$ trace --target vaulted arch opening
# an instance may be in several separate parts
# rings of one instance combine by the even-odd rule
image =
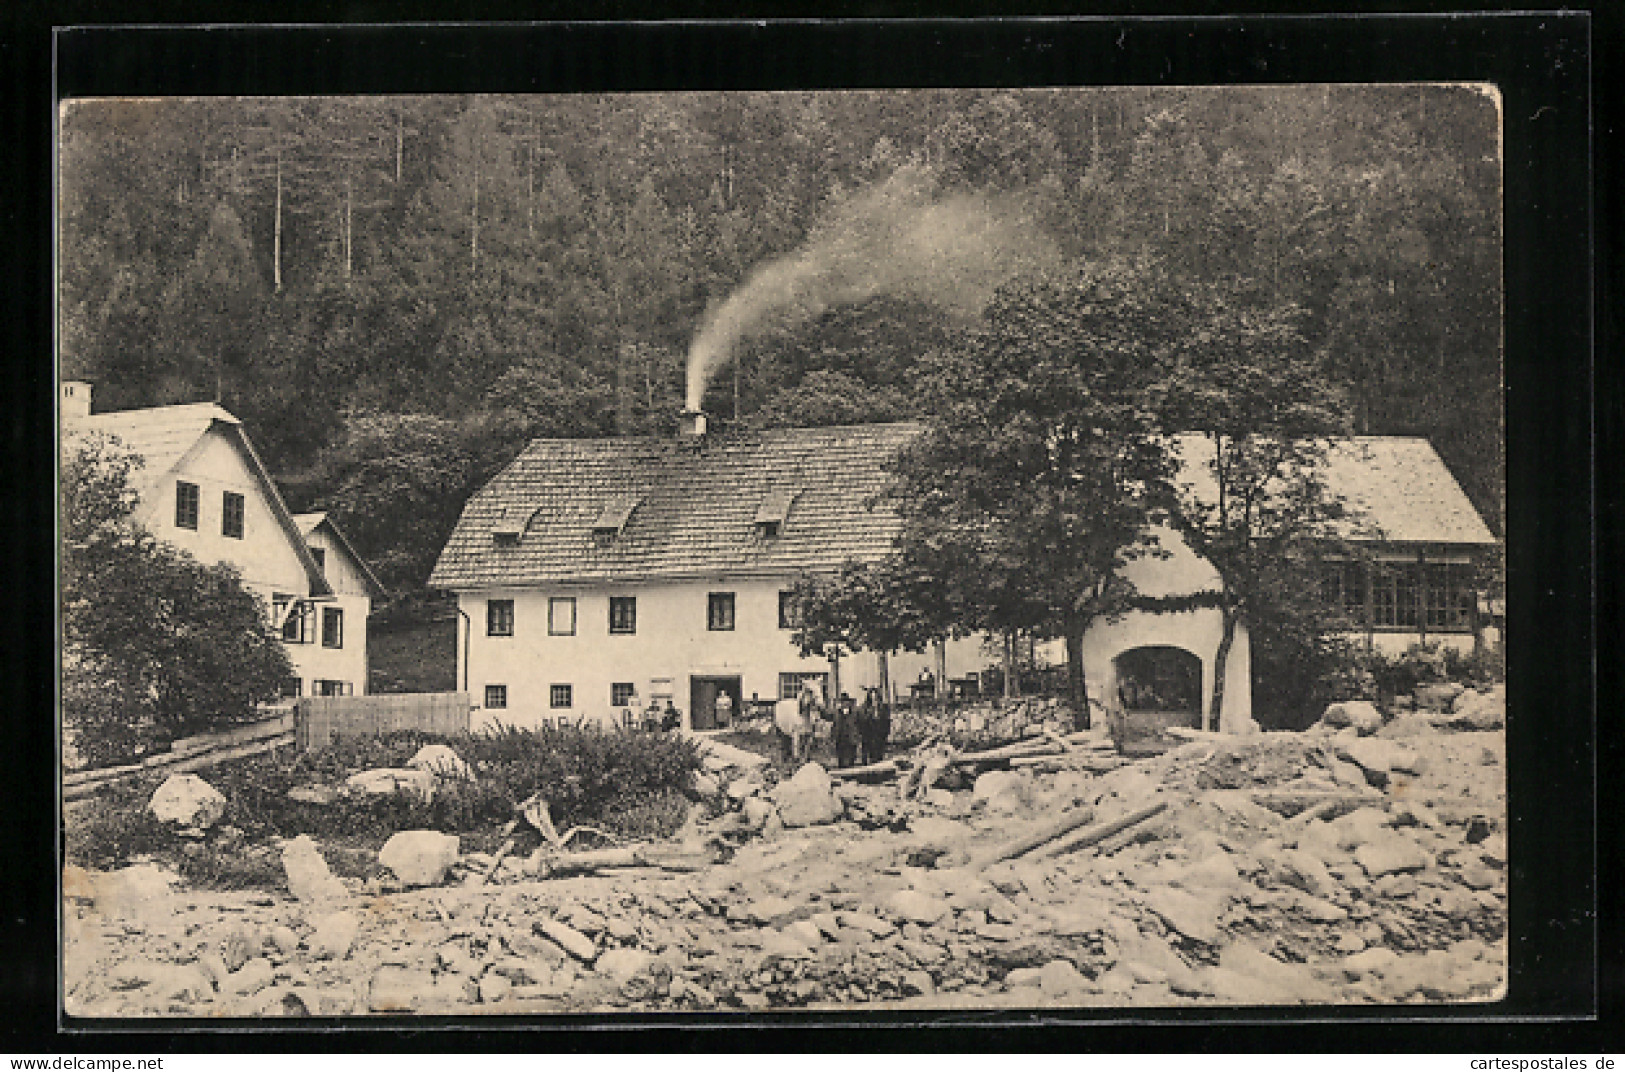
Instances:
[[[1185,649],[1167,645],[1149,645],[1129,649],[1117,655],[1113,661],[1116,674],[1118,703],[1125,714],[1165,725],[1199,726],[1201,721],[1203,675],[1201,659]]]

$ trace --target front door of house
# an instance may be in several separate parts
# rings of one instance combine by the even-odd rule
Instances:
[[[722,729],[724,724],[719,717],[717,700],[720,695],[728,694],[731,713],[727,720],[731,722],[739,714],[742,695],[741,677],[731,676],[691,676],[690,711],[691,727],[696,730]]]

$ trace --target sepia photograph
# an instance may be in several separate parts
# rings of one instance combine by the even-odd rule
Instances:
[[[60,678],[61,1010],[68,1021],[706,1015],[944,1010],[1458,1008],[1500,1002],[1509,989],[1502,92],[1483,81],[1244,85],[62,99],[57,112],[56,196]]]

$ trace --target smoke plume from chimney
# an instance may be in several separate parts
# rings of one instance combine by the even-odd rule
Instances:
[[[1031,222],[1018,197],[969,194],[934,195],[929,175],[906,166],[884,181],[833,206],[815,226],[802,247],[753,270],[742,285],[712,311],[692,343],[688,360],[686,409],[698,412],[711,374],[731,358],[741,341],[770,324],[793,324],[818,315],[832,307],[884,295],[920,300],[963,315],[979,314],[999,286],[1013,277],[1050,267],[1060,260],[1055,244]]]

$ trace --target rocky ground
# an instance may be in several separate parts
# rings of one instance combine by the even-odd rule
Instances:
[[[1493,1001],[1506,982],[1506,869],[1503,736],[1492,720],[1418,714],[1368,721],[1355,712],[1301,732],[1228,737],[1195,734],[1163,754],[1129,761],[1089,737],[1049,738],[1055,746],[1008,769],[958,769],[928,749],[900,760],[901,777],[851,785],[811,765],[783,784],[750,755],[714,748],[683,843],[709,863],[688,871],[636,865],[587,875],[546,877],[548,850],[506,862],[485,887],[465,884],[490,858],[467,856],[430,868],[430,886],[295,881],[296,896],[183,889],[151,864],[111,873],[65,872],[65,1009],[82,1017],[234,1017],[809,1009],[1248,1005]],[[992,858],[1062,826],[1087,807],[1090,819],[1070,835],[997,863]],[[1147,816],[1113,834],[1105,823]]]

